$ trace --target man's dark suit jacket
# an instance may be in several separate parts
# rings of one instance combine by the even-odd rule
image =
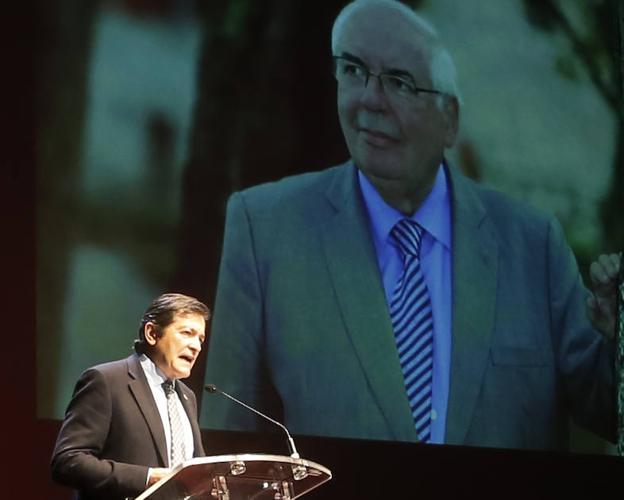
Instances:
[[[78,490],[78,498],[115,500],[138,496],[146,487],[146,481],[149,467],[168,467],[165,435],[161,419],[148,382],[137,355],[133,354],[127,358],[93,367],[85,371],[78,381],[57,440],[52,459],[52,471],[54,479]],[[195,395],[189,388],[178,380],[176,386],[179,397],[191,423],[194,443],[194,457],[204,455],[197,419],[197,407]]]
[[[257,186],[232,195],[229,202],[205,380],[280,419],[280,410],[291,433],[417,442],[368,218],[352,162],[341,166]],[[509,448],[566,449],[568,445],[568,420],[571,416],[581,425],[609,438],[615,434],[614,377],[614,348],[590,325],[585,311],[588,291],[584,288],[575,259],[555,218],[469,180],[454,168],[448,168],[452,214],[452,341],[449,395],[445,443]],[[257,425],[253,416],[225,400],[209,399],[202,407],[202,425],[215,428],[252,429]]]

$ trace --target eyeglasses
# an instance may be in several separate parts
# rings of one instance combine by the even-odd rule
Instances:
[[[366,87],[369,81],[371,76],[378,77],[382,89],[388,98],[400,101],[412,101],[417,98],[420,94],[427,94],[446,95],[445,93],[432,89],[427,89],[416,86],[410,74],[406,72],[398,72],[394,71],[382,72],[377,74],[370,71],[364,63],[345,56],[333,56],[334,64],[334,75],[338,82],[344,89],[353,90],[360,90]]]

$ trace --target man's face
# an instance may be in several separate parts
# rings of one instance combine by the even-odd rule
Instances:
[[[156,365],[169,379],[186,378],[190,376],[192,368],[201,350],[205,337],[205,320],[201,315],[190,313],[176,313],[171,324],[162,329],[162,334],[158,337],[156,325],[150,322],[145,325],[145,334],[146,342],[150,345],[149,356]]]
[[[355,163],[374,185],[393,185],[409,192],[429,191],[432,185],[445,148],[453,145],[456,129],[456,114],[450,113],[445,105],[441,111],[435,101],[441,97],[434,94],[420,93],[407,100],[395,99],[381,87],[379,79],[371,75],[368,86],[354,89],[338,86],[338,116],[348,148]],[[424,48],[424,40],[415,27],[399,14],[386,8],[364,8],[350,15],[337,41],[336,55],[356,58],[376,74],[380,73],[407,74],[418,88],[432,89],[427,53]]]

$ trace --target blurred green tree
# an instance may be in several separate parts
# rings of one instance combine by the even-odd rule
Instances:
[[[618,124],[616,131],[616,150],[613,161],[612,181],[609,190],[600,207],[600,215],[604,237],[599,251],[615,252],[624,248],[624,225],[622,218],[624,211],[624,121],[623,106],[624,90],[622,83],[624,67],[622,59],[622,29],[624,13],[624,6],[620,0],[526,0],[522,0],[528,21],[537,29],[550,34],[561,34],[569,41],[571,53],[559,53],[553,64],[562,78],[572,81],[580,81],[584,72],[603,100],[613,111]],[[580,248],[579,260],[583,269],[587,268],[587,263],[597,256],[585,254]],[[576,13],[574,23],[571,13]]]

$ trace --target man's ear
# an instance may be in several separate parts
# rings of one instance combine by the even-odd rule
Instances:
[[[459,118],[460,108],[458,100],[455,96],[444,96],[443,113],[445,121],[446,132],[445,137],[445,147],[449,148],[453,146],[457,136],[459,125]]]
[[[160,337],[158,327],[155,323],[148,321],[144,327],[144,335],[146,343],[151,346],[155,345],[159,337]]]

